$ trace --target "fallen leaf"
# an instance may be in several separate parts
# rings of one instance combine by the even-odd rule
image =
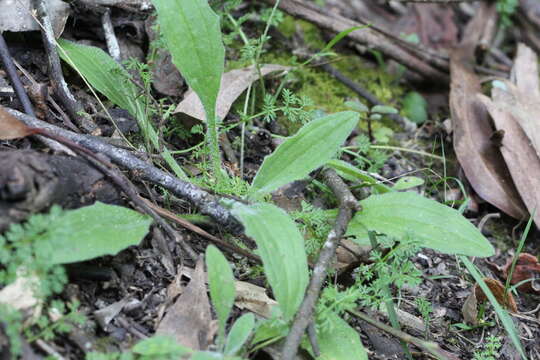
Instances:
[[[526,215],[525,207],[513,183],[503,158],[499,150],[490,139],[494,131],[491,125],[486,108],[475,95],[481,92],[480,80],[466,63],[472,59],[474,44],[466,43],[453,51],[451,57],[451,77],[450,108],[452,116],[455,152],[468,180],[478,195],[485,200],[513,217],[521,219]],[[468,31],[464,36],[469,36]]]
[[[31,128],[27,126],[23,123],[10,114],[0,105],[0,140],[8,140],[26,137],[32,133]]]
[[[478,284],[475,284],[470,294],[465,301],[462,307],[462,314],[466,323],[474,325],[478,325],[478,304],[488,301],[486,296]],[[506,292],[506,298],[505,296],[504,285],[498,280],[490,278],[483,278],[484,281],[500,305],[513,312],[517,312],[517,306],[512,294],[510,292]]]
[[[233,70],[226,73],[222,76],[220,89],[217,100],[216,111],[216,115],[221,119],[225,118],[234,102],[253,82],[259,79],[259,75],[256,69],[252,66],[246,68]],[[206,114],[198,96],[191,89],[186,95],[184,99],[177,107],[173,113],[175,114],[180,113],[184,114],[192,118],[202,121],[206,121]],[[262,65],[260,70],[263,77],[270,73],[278,71],[284,71],[289,69],[289,67],[272,64]]]
[[[517,312],[517,306],[514,299],[512,294],[510,292],[506,292],[506,297],[505,294],[505,287],[499,280],[490,278],[483,278],[484,281],[500,305],[513,312]],[[478,303],[482,303],[488,300],[483,291],[477,283],[474,288],[474,292]]]
[[[513,285],[518,283],[524,280],[540,278],[540,264],[534,255],[527,253],[520,253],[510,282]],[[533,293],[540,294],[540,287],[535,287],[535,281],[533,280],[525,283],[519,286],[518,290],[529,293]],[[511,256],[508,260],[503,269],[503,274],[506,279],[508,277],[513,259]]]
[[[20,271],[15,281],[7,285],[2,289],[0,291],[0,303],[9,305],[16,310],[28,310],[39,304],[41,300],[35,296],[33,290],[39,282],[39,280],[35,275],[25,276],[22,271]]]
[[[271,316],[272,307],[277,305],[276,301],[268,297],[265,289],[247,282],[239,281],[235,281],[236,294],[235,305],[241,309],[246,309],[256,314],[269,319]]]
[[[204,262],[201,256],[197,262],[195,270],[189,283],[184,291],[169,309],[157,327],[156,333],[163,335],[168,335],[174,338],[180,344],[195,350],[203,350],[207,349],[215,333],[215,328],[212,324],[211,310],[206,287],[206,275],[204,271]]]
[[[540,142],[540,136],[536,133],[540,132],[540,126],[536,125],[537,121],[532,121],[537,115],[540,110],[540,90],[537,76],[530,76],[531,72],[538,75],[538,69],[536,55],[528,48],[520,43],[513,71],[514,78],[517,86],[507,81],[500,86],[494,86],[492,90],[491,99],[479,93],[477,98],[485,105],[491,116],[497,130],[503,134],[499,144],[501,152],[517,189],[530,214],[534,213],[540,204],[540,180],[540,158],[537,151],[533,146],[535,139]],[[534,222],[540,226],[540,212],[536,212]],[[532,136],[527,136],[526,131],[531,132]]]

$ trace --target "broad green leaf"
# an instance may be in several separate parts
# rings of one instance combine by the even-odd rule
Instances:
[[[400,178],[393,187],[394,190],[404,190],[416,187],[421,185],[424,184],[424,180],[418,177],[410,176]]]
[[[416,92],[410,92],[403,98],[403,111],[406,117],[410,119],[413,123],[421,124],[426,121],[428,117],[427,112],[427,103],[423,96]]]
[[[340,176],[346,177],[349,180],[359,180],[371,186],[375,189],[380,193],[384,193],[394,191],[393,189],[381,183],[374,178],[369,175],[362,172],[354,166],[344,161],[336,159],[332,159],[327,162],[326,165],[336,170]]]
[[[360,340],[358,333],[336,314],[330,314],[328,319],[329,325],[320,330],[317,335],[321,356],[316,359],[320,360],[368,360],[367,354]]]
[[[220,341],[224,340],[225,329],[226,323],[233,305],[236,293],[234,285],[234,278],[231,268],[224,255],[214,246],[211,245],[206,248],[206,260],[208,276],[208,282],[212,304],[213,304],[218,318]]]
[[[113,255],[130,246],[139,244],[147,233],[152,220],[147,216],[127,208],[96,202],[95,204],[75,210],[67,211],[52,219],[48,231],[39,237],[40,245],[46,247],[51,255],[50,260],[53,264],[73,263],[91,259],[105,255]]]
[[[367,238],[367,231],[371,230],[395,237],[402,237],[408,234],[412,234],[421,246],[431,248],[444,253],[483,257],[491,256],[495,253],[492,245],[484,237],[477,228],[473,225],[456,210],[412,192],[391,192],[384,194],[371,196],[360,202],[363,210],[357,213],[349,225],[347,234],[355,236],[361,240]]]
[[[369,108],[358,100],[354,101],[346,101],[344,104],[350,109],[354,111],[361,112],[369,112]]]
[[[160,335],[157,335],[141,341],[132,347],[132,351],[136,354],[151,358],[171,357],[172,358],[192,353],[192,350],[177,343],[172,337]]]
[[[237,353],[242,347],[245,344],[254,328],[255,322],[255,318],[252,313],[248,313],[243,315],[236,320],[228,334],[224,353],[227,355],[233,355]]]
[[[252,205],[246,205],[236,202],[233,206],[232,213],[244,224],[246,234],[254,239],[258,247],[258,252],[262,259],[265,274],[286,320],[290,320],[296,312],[303,298],[308,281],[308,270],[303,238],[293,221],[285,211],[269,203],[259,203]]]
[[[214,13],[208,4],[208,0],[152,0],[157,12],[160,28],[175,65],[182,74],[188,84],[199,97],[205,109],[209,122],[215,118],[215,105],[220,85],[220,81],[224,68],[224,59],[225,53],[219,21],[219,16]]]
[[[304,178],[312,171],[323,165],[335,155],[341,145],[357,125],[359,114],[351,111],[345,111],[320,118],[312,121],[305,125],[293,136],[287,139],[278,147],[274,153],[266,157],[254,180],[251,188],[252,192],[268,193],[290,182]]]

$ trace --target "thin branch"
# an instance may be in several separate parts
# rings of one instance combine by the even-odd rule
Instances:
[[[413,344],[437,357],[437,358],[449,360],[459,360],[457,357],[444,351],[445,350],[440,349],[439,345],[435,343],[422,340],[401,331],[395,329],[374,319],[363,313],[358,311],[349,310],[348,313],[392,335],[405,342]]]
[[[356,200],[346,185],[333,169],[325,169],[323,172],[323,177],[326,184],[331,188],[338,200],[340,205],[338,215],[333,228],[330,232],[324,244],[314,268],[312,277],[308,286],[305,297],[296,315],[288,335],[283,346],[282,359],[287,360],[291,360],[295,358],[300,341],[310,322],[312,322],[312,317],[327,271],[335,252],[341,238],[345,232],[353,214],[353,209],[358,206]]]
[[[94,137],[81,134],[77,134],[72,132],[47,123],[12,109],[5,109],[12,115],[27,125],[36,128],[43,128],[54,134],[60,135],[96,153],[102,153],[112,160],[111,161],[118,165],[134,172],[134,174],[142,179],[161,186],[170,191],[178,197],[186,199],[199,208],[202,213],[210,216],[227,230],[234,234],[239,234],[243,232],[243,227],[232,215],[230,210],[219,204],[219,198],[212,195],[207,191],[200,188],[195,185],[177,178],[155,167],[136,157],[130,152],[106,143]]]

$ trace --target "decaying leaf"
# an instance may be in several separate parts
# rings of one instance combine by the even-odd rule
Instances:
[[[32,132],[30,128],[10,114],[0,105],[0,140],[8,140],[20,138],[30,135]]]
[[[475,326],[478,322],[477,316],[478,314],[477,304],[486,302],[488,299],[478,284],[476,284],[471,293],[465,301],[462,308],[462,313],[466,322]],[[504,285],[498,280],[490,278],[483,278],[484,281],[496,299],[498,303],[511,312],[517,312],[517,306],[512,294],[510,292],[506,292],[506,297],[505,292]]]
[[[216,330],[212,323],[211,310],[206,288],[206,275],[204,271],[204,262],[201,257],[197,262],[196,267],[189,284],[173,305],[170,307],[157,328],[156,333],[163,335],[168,335],[174,338],[180,344],[195,350],[205,350],[211,342]]]
[[[527,253],[521,253],[518,258],[510,283],[514,285],[522,281],[530,279],[531,281],[526,282],[518,287],[518,290],[529,293],[533,293],[540,294],[540,286],[534,279],[540,278],[540,264],[534,255]],[[508,277],[513,259],[511,256],[508,260],[503,269],[503,274],[506,279]]]
[[[222,120],[228,113],[235,100],[247,89],[250,84],[259,79],[259,75],[256,69],[252,66],[246,68],[233,70],[223,74],[221,81],[221,85],[217,100],[216,111],[216,115]],[[173,113],[181,113],[198,120],[205,121],[206,117],[202,103],[196,94],[191,89]],[[278,71],[284,71],[289,69],[289,67],[272,64],[268,64],[261,67],[261,75],[265,76],[270,73]]]
[[[277,305],[276,301],[268,297],[265,289],[247,282],[239,281],[235,281],[236,296],[235,305],[241,309],[247,309],[256,314],[270,319],[272,307]]]
[[[451,79],[450,106],[452,117],[454,137],[454,148],[458,159],[469,181],[476,192],[482,198],[511,216],[520,219],[526,215],[526,210],[514,185],[498,148],[490,139],[494,131],[490,123],[487,111],[476,97],[481,91],[480,82],[478,78],[466,64],[468,52],[464,49],[455,49],[451,57]]]
[[[534,120],[540,111],[540,102],[538,76],[530,76],[538,73],[537,59],[534,52],[521,43],[518,48],[518,52],[513,70],[513,76],[517,85],[509,82],[504,82],[504,88],[496,85],[492,90],[491,99],[479,93],[478,99],[485,105],[491,116],[498,132],[504,135],[500,142],[500,149],[515,185],[524,203],[531,214],[540,206],[540,162],[539,152],[540,146],[540,124]],[[540,212],[536,211],[534,222],[540,226]]]

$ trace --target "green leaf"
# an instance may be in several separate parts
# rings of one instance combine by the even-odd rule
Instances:
[[[170,336],[157,335],[141,341],[132,347],[132,351],[133,353],[147,357],[155,358],[180,356],[192,353],[192,350],[179,344]]]
[[[371,112],[373,113],[384,114],[397,114],[398,112],[398,110],[393,107],[385,105],[376,105],[371,108]]]
[[[227,355],[233,355],[237,353],[242,347],[245,344],[254,328],[255,322],[255,318],[252,313],[248,313],[243,315],[235,321],[228,335],[224,353]]]
[[[111,57],[101,49],[96,47],[77,44],[73,42],[62,39],[58,39],[59,53],[63,60],[65,61],[76,70],[98,91],[104,95],[117,106],[126,110],[138,120],[145,105],[138,99],[138,92],[135,86],[129,79],[129,75],[126,70],[122,67]]]
[[[354,111],[361,112],[369,112],[369,108],[358,100],[354,101],[347,101],[343,104],[346,106],[350,109]]]
[[[130,246],[139,244],[147,233],[152,220],[147,216],[127,208],[95,202],[95,204],[75,210],[67,211],[61,215],[52,219],[48,231],[39,238],[40,246],[46,247],[51,255],[49,260],[53,264],[73,263],[91,259],[105,255],[113,255]]]
[[[146,112],[146,105],[140,96],[138,90],[134,84],[130,81],[130,77],[127,71],[102,50],[96,47],[81,45],[60,38],[58,41],[60,57],[82,75],[90,85],[105,96],[116,105],[126,110],[136,119],[144,137],[150,141],[154,149],[160,149],[160,141],[157,133],[152,125],[149,121]],[[188,179],[183,171],[173,158],[168,149],[165,148],[161,154],[167,163],[179,178],[186,180]]]
[[[266,157],[252,184],[251,192],[268,193],[288,183],[305,177],[312,171],[323,165],[335,155],[341,145],[357,125],[359,114],[351,111],[345,111],[316,119],[303,126],[295,135],[289,138],[278,147],[274,153]]]
[[[393,187],[394,190],[404,190],[416,187],[421,185],[424,184],[424,180],[418,177],[410,176],[400,178]]]
[[[331,167],[337,171],[339,175],[348,179],[349,180],[359,180],[371,186],[375,189],[380,193],[391,192],[395,190],[381,183],[374,178],[369,175],[364,173],[354,166],[342,160],[332,159],[326,163],[326,166]]]
[[[342,31],[335,36],[320,52],[320,53],[324,53],[328,51],[342,39],[351,33],[357,30],[360,30],[368,27],[368,25],[363,25],[365,26],[358,26],[352,27]]]
[[[423,96],[416,92],[410,92],[403,98],[403,109],[405,116],[415,123],[420,124],[424,123],[428,119],[427,110],[427,103]]]
[[[357,213],[349,225],[347,234],[355,236],[362,240],[368,237],[367,231],[371,230],[395,237],[402,237],[408,234],[412,234],[421,246],[431,248],[444,253],[483,257],[491,256],[495,253],[492,245],[484,237],[477,228],[473,225],[456,210],[412,192],[391,192],[381,195],[373,195],[360,202],[363,210]]]
[[[235,202],[232,210],[233,214],[241,221],[245,228],[245,233],[256,241],[259,254],[262,258],[265,274],[286,320],[290,320],[296,312],[303,298],[308,281],[308,269],[303,237],[297,228],[294,222],[285,211],[269,203],[259,203],[252,205],[246,205]]]
[[[225,257],[214,245],[209,245],[206,250],[206,260],[208,275],[208,282],[212,304],[213,304],[218,318],[219,328],[219,334],[222,342],[224,339],[225,329],[226,323],[233,305],[236,293],[234,285],[234,278],[230,266]]]
[[[316,359],[321,360],[361,360],[368,359],[367,354],[360,340],[358,333],[336,314],[330,313],[328,317],[329,326],[320,330],[317,335],[321,355]]]
[[[215,105],[220,86],[220,82],[224,67],[224,58],[225,54],[219,20],[219,16],[214,13],[208,4],[208,0],[152,0],[157,11],[160,28],[175,65],[182,74],[188,84],[199,97],[205,109],[209,123],[215,116]]]

